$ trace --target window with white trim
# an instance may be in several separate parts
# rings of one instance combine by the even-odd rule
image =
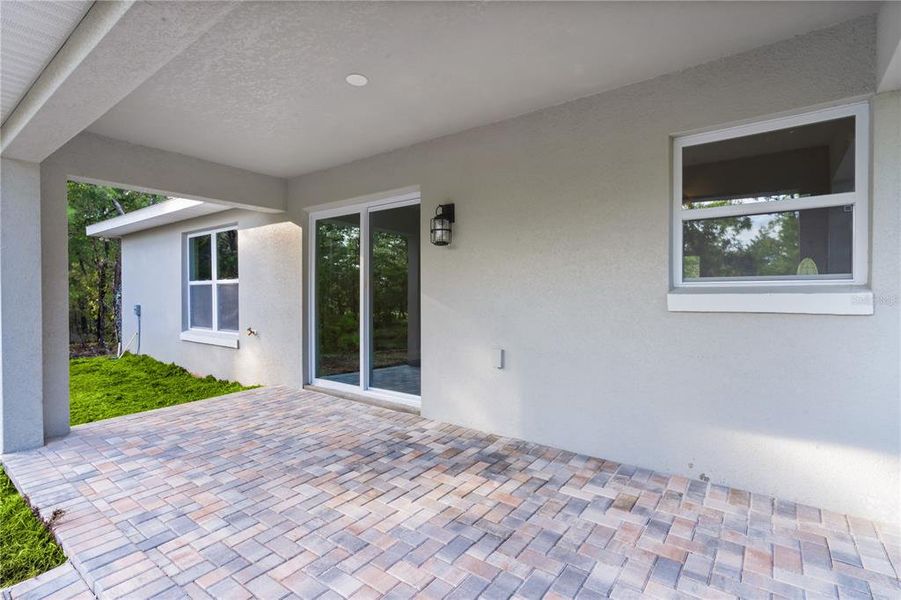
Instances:
[[[676,287],[768,286],[866,283],[867,267],[868,105],[860,103],[674,139],[673,280]]]
[[[187,308],[189,329],[196,330],[238,333],[238,242],[236,229],[230,228],[187,235]]]

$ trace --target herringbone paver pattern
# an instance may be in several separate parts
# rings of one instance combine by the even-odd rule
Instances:
[[[109,598],[376,598],[539,598],[657,597],[662,598],[897,598],[901,595],[899,533],[891,527],[768,497],[461,428],[311,392],[276,388],[261,389],[87,425],[39,450],[3,457],[12,477],[42,511],[66,510],[57,531],[69,558],[98,596]]]

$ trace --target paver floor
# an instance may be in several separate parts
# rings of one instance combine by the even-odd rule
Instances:
[[[2,457],[14,481],[43,512],[65,509],[56,533],[73,565],[100,598],[371,598],[639,597],[680,598],[899,598],[901,559],[898,532],[889,526],[729,488],[453,426],[307,391],[270,387],[86,425],[36,451]]]
[[[61,600],[94,600],[95,596],[89,589],[86,583],[75,570],[70,561],[40,575],[4,589],[0,593],[3,600],[42,600],[46,599]]]

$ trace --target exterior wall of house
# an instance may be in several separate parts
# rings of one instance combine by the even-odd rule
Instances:
[[[897,93],[876,96],[872,104],[873,146],[871,284],[877,299],[874,316],[681,313],[667,312],[666,297],[670,282],[671,136],[858,98],[875,92],[875,23],[867,18],[635,85],[295,179],[290,183],[289,213],[296,223],[307,223],[307,208],[413,185],[422,187],[422,239],[427,239],[428,219],[438,203],[455,202],[457,218],[451,247],[422,247],[422,412],[429,417],[660,470],[683,474],[854,514],[885,519],[898,519],[901,463],[899,383],[899,137],[901,102]],[[506,349],[506,368],[495,369],[493,347]]]
[[[272,215],[236,209],[128,235],[123,238],[123,340],[130,340],[137,327],[137,319],[132,312],[135,304],[142,305],[141,352],[166,362],[174,362],[195,373],[233,380],[246,384],[284,384],[298,387],[302,386],[301,353],[302,344],[300,315],[302,311],[301,276],[301,228],[284,220],[284,215]],[[237,224],[239,261],[239,349],[179,340],[183,327],[184,235],[187,233]],[[258,334],[250,337],[244,332],[251,326]]]

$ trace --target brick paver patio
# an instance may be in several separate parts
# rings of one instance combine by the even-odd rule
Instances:
[[[75,570],[71,562],[67,562],[62,565],[38,576],[22,582],[5,589],[0,594],[3,600],[39,600],[43,599],[64,600],[92,600],[96,597],[90,590],[85,582]]]
[[[461,428],[311,392],[276,388],[255,390],[74,428],[69,436],[38,450],[3,457],[13,479],[43,512],[65,509],[57,533],[74,567],[98,596],[105,598],[314,598],[369,597],[492,598],[700,597],[707,598],[899,598],[901,557],[898,531],[884,525],[750,493]]]

